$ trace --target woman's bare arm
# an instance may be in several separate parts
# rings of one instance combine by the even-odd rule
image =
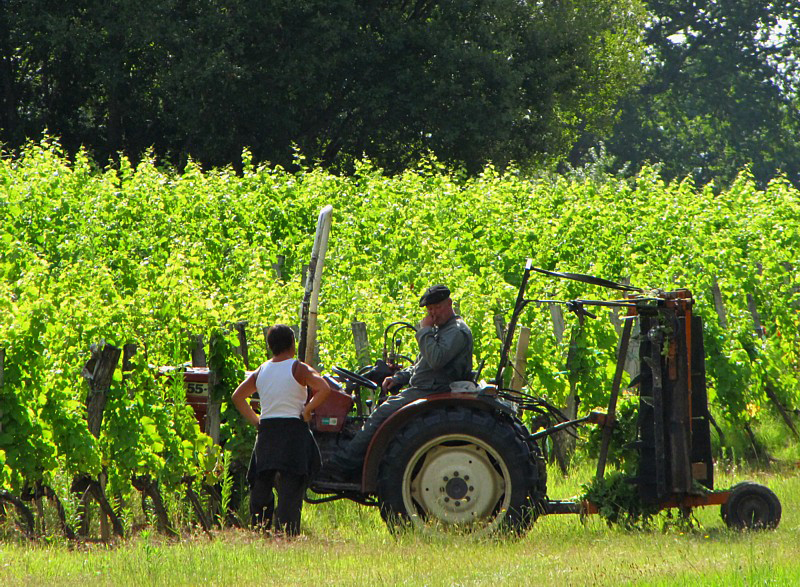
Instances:
[[[240,384],[233,393],[231,398],[232,402],[241,415],[250,423],[257,427],[259,424],[260,417],[249,404],[248,399],[251,396],[257,391],[255,382],[259,371],[256,370]]]

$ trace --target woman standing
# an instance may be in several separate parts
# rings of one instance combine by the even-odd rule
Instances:
[[[290,327],[280,324],[269,328],[267,335],[267,343],[273,355],[272,359],[264,363],[236,388],[231,401],[243,417],[259,429],[247,476],[251,489],[250,512],[252,525],[270,528],[274,516],[277,529],[291,535],[299,534],[302,503],[307,484],[320,465],[319,451],[308,425],[314,409],[324,402],[330,392],[327,382],[310,366],[295,359],[296,349],[294,334]],[[252,409],[247,401],[257,390],[261,407],[260,416]],[[307,387],[315,394],[307,404]],[[277,493],[277,508],[273,494],[273,487]]]

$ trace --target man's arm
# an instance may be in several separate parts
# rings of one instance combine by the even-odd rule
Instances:
[[[255,381],[260,370],[256,370],[239,385],[232,395],[231,399],[233,404],[242,416],[250,423],[257,427],[259,424],[259,415],[252,408],[247,400],[251,396],[257,391]]]
[[[386,393],[404,386],[408,384],[414,372],[415,364],[398,371],[391,376],[385,378],[382,384],[382,388]]]
[[[416,336],[421,353],[429,365],[434,369],[439,369],[446,365],[467,348],[468,342],[466,335],[458,328],[445,331],[439,331],[438,335],[434,335],[434,329],[428,326],[424,326],[417,331]]]

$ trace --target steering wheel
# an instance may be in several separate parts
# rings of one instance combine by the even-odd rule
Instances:
[[[378,385],[372,381],[358,374],[344,368],[336,366],[332,368],[332,371],[344,379],[358,385],[366,387],[372,390],[378,389]]]

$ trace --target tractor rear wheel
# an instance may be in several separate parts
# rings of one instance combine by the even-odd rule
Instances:
[[[468,408],[448,407],[433,410],[409,422],[392,441],[381,463],[378,490],[382,516],[391,527],[409,523],[417,527],[440,526],[474,532],[491,531],[500,527],[520,532],[528,528],[535,517],[535,507],[531,495],[537,495],[537,468],[530,447],[516,432],[514,424],[504,416]]]

